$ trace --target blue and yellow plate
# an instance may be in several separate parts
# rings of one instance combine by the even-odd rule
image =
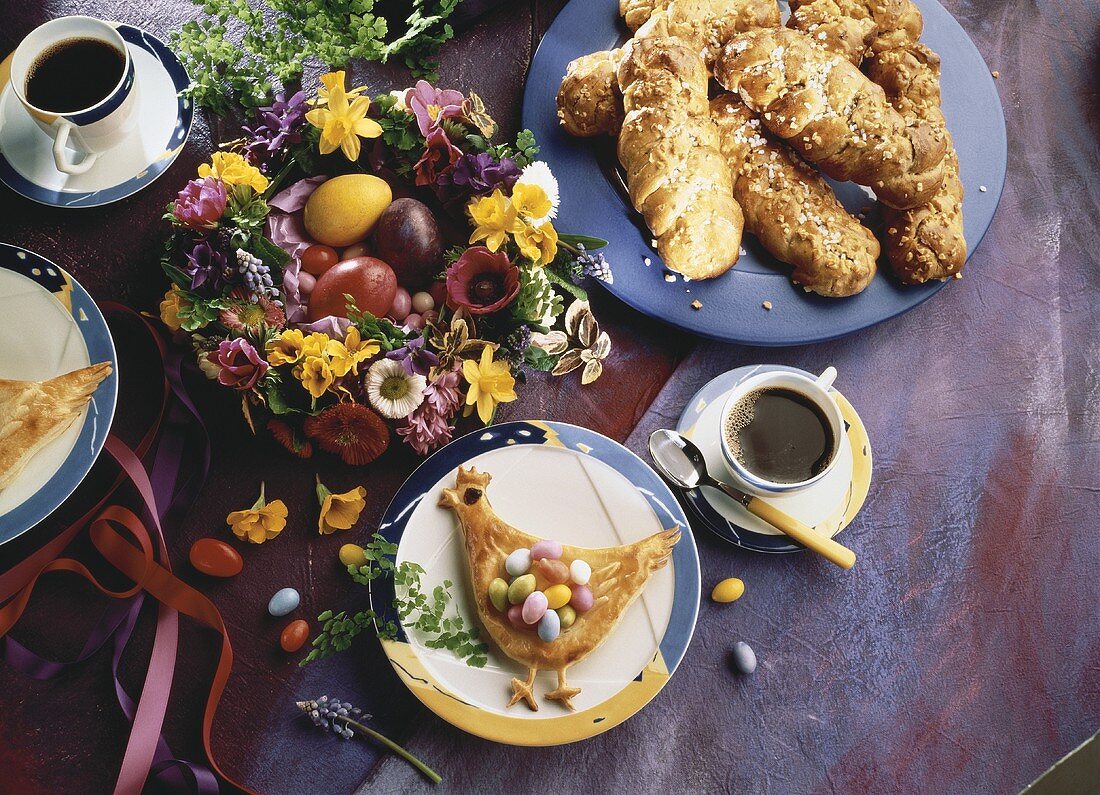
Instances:
[[[9,87],[10,57],[0,64],[0,181],[24,197],[49,206],[87,208],[103,206],[130,196],[152,183],[174,162],[189,136],[193,119],[193,107],[189,98],[180,94],[190,83],[188,75],[176,56],[163,42],[141,28],[116,23],[117,30],[128,46],[134,64],[139,118],[134,130],[120,145],[101,155],[90,171],[80,175],[68,175],[58,172],[54,164],[51,138],[36,125]]]
[[[10,540],[35,526],[65,500],[87,475],[103,446],[114,415],[118,386],[117,363],[113,341],[105,321],[96,304],[80,284],[61,268],[43,257],[14,245],[0,243],[0,379],[23,380],[44,380],[91,364],[109,361],[114,372],[100,385],[81,415],[65,433],[37,454],[14,482],[0,492],[0,544]]]
[[[445,720],[470,733],[501,743],[544,746],[575,742],[609,730],[641,709],[662,689],[683,657],[694,630],[700,595],[700,573],[696,546],[682,509],[660,477],[632,452],[602,435],[580,427],[555,422],[527,421],[500,424],[458,439],[434,454],[409,477],[390,505],[378,531],[399,545],[397,562],[414,561],[425,569],[422,585],[424,593],[447,580],[454,582],[452,610],[476,625],[462,537],[452,512],[437,505],[442,488],[453,486],[458,465],[474,466],[493,475],[487,492],[495,510],[505,521],[529,533],[579,546],[602,547],[632,542],[664,529],[678,528],[683,532],[669,565],[656,572],[608,639],[588,657],[569,669],[569,684],[583,688],[572,711],[541,696],[557,684],[553,672],[540,672],[534,686],[541,708],[534,713],[521,703],[508,709],[511,678],[524,675],[524,667],[492,648],[485,668],[472,668],[448,650],[428,648],[416,629],[403,626],[392,607],[393,589],[388,580],[371,583],[371,607],[400,626],[397,639],[382,644],[399,677],[422,702]]]

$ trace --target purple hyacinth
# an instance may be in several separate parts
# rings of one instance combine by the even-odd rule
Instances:
[[[602,252],[589,253],[582,243],[578,243],[576,247],[580,251],[575,261],[580,267],[583,276],[591,277],[609,284],[613,284],[613,276],[611,267]]]
[[[308,109],[305,92],[299,90],[287,101],[283,93],[277,94],[272,106],[262,107],[257,110],[256,123],[251,127],[242,128],[252,138],[245,145],[246,158],[254,165],[264,166],[271,157],[289,146],[301,142],[305,114]]]
[[[405,346],[392,351],[386,354],[387,358],[399,361],[410,375],[417,374],[426,376],[432,367],[438,365],[439,361],[436,354],[424,348],[425,342],[424,337],[417,337],[407,342]]]
[[[279,299],[279,291],[273,284],[270,268],[258,258],[243,249],[238,248],[236,252],[238,271],[242,276],[246,287],[256,296],[261,296],[269,299],[278,306],[283,306]]]
[[[194,246],[191,252],[186,255],[187,263],[183,269],[186,274],[191,277],[191,288],[194,292],[202,289],[212,294],[218,292],[223,285],[231,280],[233,273],[224,254],[212,246],[205,240],[199,240]]]

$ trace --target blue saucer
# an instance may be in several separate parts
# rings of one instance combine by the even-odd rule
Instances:
[[[526,82],[522,124],[533,131],[541,147],[540,157],[548,162],[560,183],[561,204],[555,225],[561,232],[593,234],[611,241],[605,252],[616,278],[605,288],[642,313],[699,335],[729,342],[773,346],[803,344],[841,337],[911,310],[944,287],[945,281],[905,287],[882,272],[862,294],[846,299],[829,299],[804,292],[788,282],[789,267],[777,262],[746,234],[743,254],[734,270],[720,278],[703,282],[665,281],[666,272],[650,243],[650,234],[635,224],[633,211],[605,176],[600,164],[615,158],[612,142],[576,139],[561,130],[556,117],[555,96],[569,60],[590,52],[614,48],[629,36],[618,16],[618,0],[573,0],[558,15],[536,52]],[[941,55],[943,109],[959,155],[964,189],[965,235],[970,253],[974,251],[991,223],[1004,185],[1007,157],[1006,130],[1000,100],[988,67],[960,24],[935,0],[915,0],[925,18],[923,41]],[[834,184],[839,198],[854,213],[871,203],[863,189],[850,183]],[[762,309],[764,300],[772,303],[772,311]],[[691,306],[695,299],[703,305],[698,311]]]

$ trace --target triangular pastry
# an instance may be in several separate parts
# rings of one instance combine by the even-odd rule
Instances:
[[[484,492],[492,476],[459,466],[455,489],[444,489],[439,504],[454,511],[462,529],[478,616],[490,637],[507,656],[528,667],[527,680],[513,679],[510,706],[523,699],[532,710],[539,709],[532,690],[537,669],[556,671],[559,686],[544,696],[573,710],[572,700],[581,690],[566,683],[566,669],[585,658],[604,642],[642,591],[652,573],[666,565],[681,534],[677,528],[661,531],[632,544],[596,549],[569,546],[538,538],[512,527],[495,514]],[[527,617],[537,614],[549,620],[546,628],[542,620],[527,623],[521,614],[528,609],[528,596],[534,603]],[[526,576],[535,580],[529,593],[516,585]],[[500,592],[507,578],[511,581],[506,599]],[[569,589],[569,601],[558,607],[565,593],[562,588]]]
[[[45,381],[21,381],[0,379],[0,491],[13,483],[33,456],[64,432],[79,415],[100,383],[111,374],[111,365],[106,362],[86,367]]]

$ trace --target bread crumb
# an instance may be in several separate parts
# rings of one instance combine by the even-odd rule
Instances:
[[[979,188],[980,191],[983,192],[987,192],[987,187],[983,185],[982,184]]]
[[[995,79],[999,78],[1000,74],[1001,73],[997,70],[993,70],[991,73],[993,78]]]
[[[953,277],[957,280],[962,280],[963,276],[961,272],[956,272]]]
[[[643,262],[646,267],[650,267],[652,262],[651,260],[648,256],[643,258]]]
[[[695,310],[700,310],[703,305],[698,299],[692,300],[691,307]]]
[[[773,305],[771,301],[766,300],[762,302],[762,306],[766,311],[770,311],[772,309]]]
[[[673,273],[667,272],[664,275],[664,281],[671,283],[676,281],[676,277]]]

